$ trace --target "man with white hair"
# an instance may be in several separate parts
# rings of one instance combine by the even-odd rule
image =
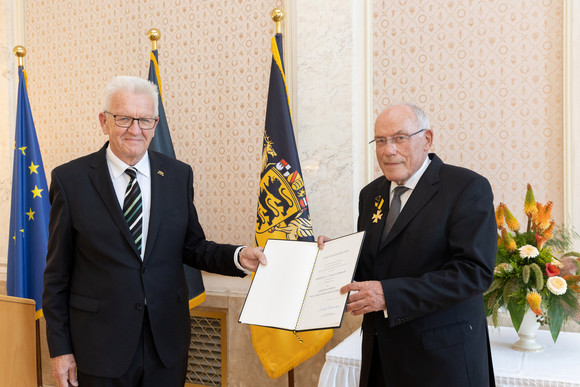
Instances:
[[[231,276],[243,276],[257,268],[259,262],[266,263],[262,249],[220,244],[206,240],[193,203],[193,175],[191,166],[148,149],[158,121],[158,91],[155,85],[146,80],[134,77],[123,76],[115,78],[106,86],[102,110],[98,117],[102,130],[109,140],[99,151],[53,169],[50,191],[51,206],[47,263],[44,278],[43,308],[47,326],[47,335],[53,371],[58,387],[75,386],[184,386],[190,333],[187,286],[183,268],[184,263],[199,269]]]
[[[343,287],[341,293],[351,292],[346,310],[355,315],[364,315],[362,326],[363,336],[360,387],[398,386],[413,387],[486,387],[495,385],[483,299],[483,293],[492,283],[496,252],[496,228],[492,191],[487,179],[467,169],[449,165],[429,151],[433,141],[433,132],[423,111],[413,104],[399,104],[388,108],[376,118],[374,138],[377,160],[383,174],[361,190],[359,202],[358,231],[367,230],[354,282]],[[320,245],[329,238],[319,237]]]

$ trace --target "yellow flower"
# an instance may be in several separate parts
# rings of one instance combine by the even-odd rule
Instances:
[[[543,233],[550,225],[550,221],[551,211],[553,203],[549,200],[545,207],[540,203],[536,203],[538,211],[537,214],[532,217],[533,227],[531,228],[541,233]]]
[[[567,283],[565,279],[559,276],[555,276],[548,278],[546,286],[550,291],[551,292],[556,295],[562,295],[566,293],[567,287]]]
[[[531,310],[537,315],[542,315],[542,312],[540,307],[541,305],[541,298],[540,294],[534,291],[528,294],[526,298],[527,302],[530,307]]]
[[[555,222],[553,221],[551,221],[549,226],[548,227],[543,233],[544,236],[548,239],[552,238],[552,234],[555,224]]]
[[[525,198],[524,211],[528,217],[529,218],[530,218],[538,212],[531,185],[527,183],[527,189]]]
[[[517,220],[509,210],[506,205],[503,205],[504,209],[503,211],[505,219],[505,221],[508,227],[511,231],[518,232],[520,228],[519,222]]]
[[[498,229],[502,229],[504,226],[504,209],[503,209],[505,205],[502,203],[501,203],[497,206],[495,214],[497,227]]]
[[[507,230],[506,228],[502,229],[502,240],[505,246],[508,251],[515,251],[517,247],[516,243]]]

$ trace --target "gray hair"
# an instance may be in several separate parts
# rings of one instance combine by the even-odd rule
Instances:
[[[402,105],[408,106],[414,112],[417,119],[419,125],[418,129],[430,129],[430,124],[429,120],[427,116],[421,108],[416,105],[412,103],[403,103]]]
[[[102,111],[109,111],[110,109],[112,99],[115,94],[120,91],[124,91],[129,93],[141,95],[150,95],[154,103],[154,115],[156,118],[159,114],[159,102],[158,95],[159,97],[158,87],[151,82],[142,78],[131,76],[117,76],[107,83],[104,89],[102,104]]]

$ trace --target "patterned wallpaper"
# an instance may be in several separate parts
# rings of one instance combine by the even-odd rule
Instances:
[[[492,185],[497,202],[505,202],[522,222],[526,183],[533,184],[536,201],[554,200],[553,215],[557,222],[563,222],[563,201],[562,40],[563,5],[561,0],[531,1],[493,0],[484,1],[412,0],[374,0],[374,114],[378,114],[387,105],[401,101],[413,101],[424,108],[430,118],[435,134],[434,150],[447,162],[471,168],[487,177]]]
[[[27,68],[29,79],[29,92],[46,170],[99,148],[105,141],[97,122],[102,86],[116,74],[134,74],[147,77],[150,44],[145,34],[150,27],[160,28],[159,56],[165,106],[177,156],[193,166],[195,177],[196,203],[208,238],[236,243],[252,243],[260,153],[270,61],[270,40],[275,28],[268,14],[275,6],[284,6],[284,0],[231,0],[167,1],[111,0],[87,1],[82,9],[73,0],[27,0],[26,5]],[[506,202],[517,215],[528,181],[534,186],[537,201],[555,200],[554,218],[563,221],[562,98],[562,1],[529,2],[504,0],[471,1],[425,0],[373,0],[374,88],[374,113],[391,103],[411,99],[426,109],[435,130],[435,150],[445,161],[471,168],[490,178],[497,200]]]
[[[200,218],[208,238],[226,242],[251,244],[253,240],[265,105],[270,68],[270,38],[275,32],[275,25],[270,18],[272,8],[283,6],[283,0],[209,0],[193,1],[132,0],[124,1],[104,0],[84,2],[82,8],[73,0],[28,0],[26,4],[27,69],[29,78],[29,93],[45,166],[48,171],[69,160],[99,149],[106,140],[98,124],[102,87],[114,75],[127,74],[147,77],[151,44],[146,35],[149,29],[155,27],[161,31],[161,39],[158,44],[160,68],[165,109],[177,157],[191,165],[194,171],[195,198]]]

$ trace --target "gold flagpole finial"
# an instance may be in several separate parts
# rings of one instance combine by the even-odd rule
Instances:
[[[283,10],[278,8],[276,8],[271,12],[271,16],[272,20],[276,23],[276,32],[277,34],[281,33],[281,21],[285,19],[285,14]]]
[[[147,33],[148,38],[151,40],[152,44],[152,50],[156,50],[157,48],[157,41],[160,39],[161,35],[160,31],[159,30],[155,28],[151,28]]]
[[[16,57],[18,57],[18,65],[19,67],[23,67],[23,59],[26,54],[26,50],[23,46],[19,45],[14,47],[13,52]]]

